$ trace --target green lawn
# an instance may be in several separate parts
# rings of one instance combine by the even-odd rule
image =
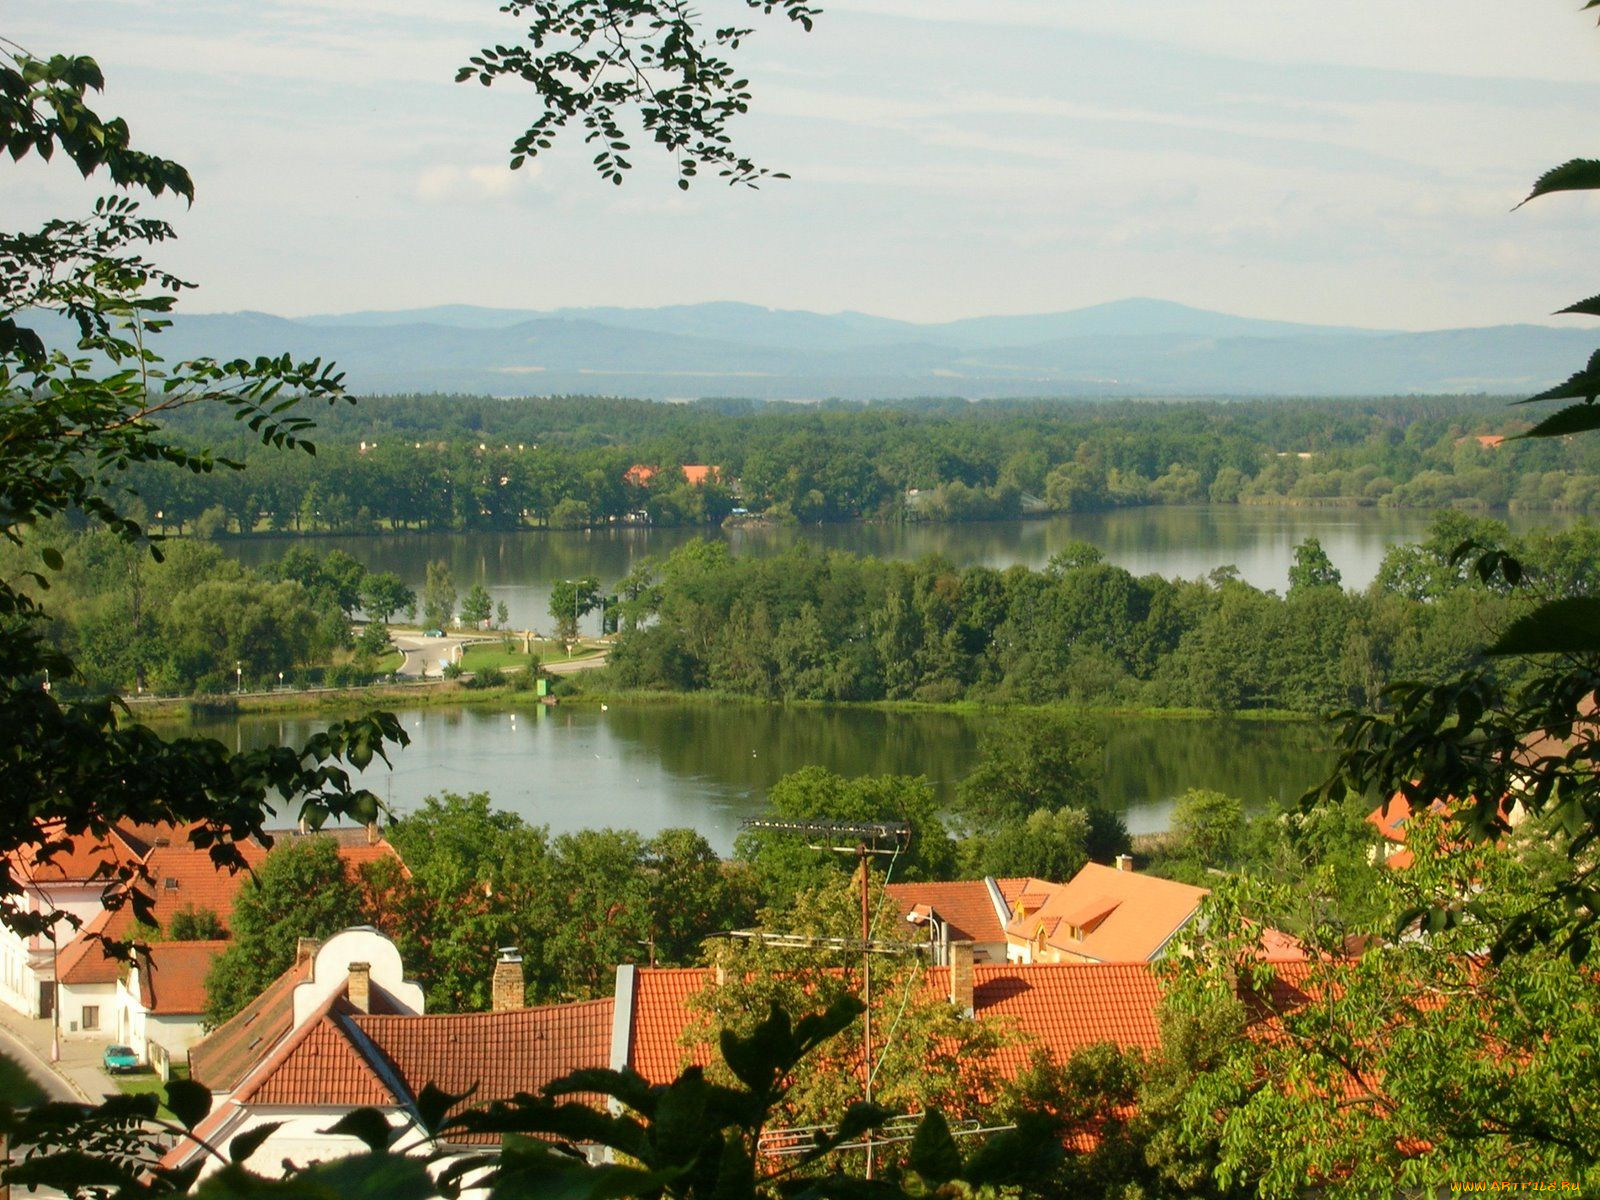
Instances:
[[[8,1102],[19,1108],[31,1107],[46,1100],[47,1094],[24,1069],[18,1062],[0,1052],[0,1096],[4,1096]]]
[[[521,653],[519,649],[506,650],[501,643],[480,643],[466,646],[463,652],[462,666],[464,670],[473,671],[491,668],[513,670],[525,667],[530,661],[529,656]],[[561,642],[539,640],[534,643],[536,652],[543,663],[570,661]],[[570,659],[580,659],[592,657],[600,652],[600,648],[587,644],[580,644]]]
[[[119,1074],[113,1077],[119,1088],[124,1094],[135,1095],[153,1093],[159,1096],[164,1096],[165,1084],[155,1070],[147,1068],[132,1074]],[[187,1064],[174,1063],[171,1070],[172,1079],[187,1078]],[[163,1103],[159,1110],[159,1115],[168,1119],[176,1119]]]

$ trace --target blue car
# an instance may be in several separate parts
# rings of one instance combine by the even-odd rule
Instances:
[[[139,1070],[142,1065],[138,1057],[130,1047],[122,1045],[110,1045],[105,1050],[102,1057],[103,1068],[110,1073],[125,1073]]]

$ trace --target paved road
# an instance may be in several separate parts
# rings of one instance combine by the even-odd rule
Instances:
[[[438,678],[441,674],[441,662],[454,658],[457,647],[462,646],[475,639],[453,636],[431,638],[415,634],[396,633],[392,639],[396,647],[404,654],[405,662],[395,674],[404,677],[417,677]]]

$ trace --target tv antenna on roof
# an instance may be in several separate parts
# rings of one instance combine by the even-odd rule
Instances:
[[[741,822],[741,828],[757,832],[796,834],[805,837],[810,848],[839,853],[855,853],[859,861],[861,905],[861,941],[863,972],[863,1060],[864,1100],[871,1105],[873,1098],[873,1057],[871,999],[871,962],[872,952],[869,860],[874,855],[897,856],[912,844],[912,827],[908,822],[887,820],[854,823],[828,820],[789,820],[765,818],[749,818]],[[862,1139],[866,1154],[866,1179],[874,1178],[874,1146],[870,1129]]]

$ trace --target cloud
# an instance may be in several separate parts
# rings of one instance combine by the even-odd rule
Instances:
[[[464,202],[501,201],[511,197],[530,180],[540,175],[541,165],[531,161],[515,172],[503,164],[475,165],[438,164],[424,168],[417,177],[414,192],[417,198],[427,204],[454,204]]]

